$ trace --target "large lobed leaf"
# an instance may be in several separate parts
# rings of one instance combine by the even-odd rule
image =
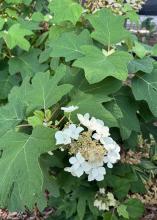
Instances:
[[[82,52],[84,56],[79,58],[74,62],[73,66],[81,68],[83,68],[85,72],[85,75],[89,83],[95,83],[99,82],[105,78],[109,76],[112,76],[120,80],[124,80],[127,78],[128,74],[127,66],[130,61],[132,58],[132,56],[126,52],[121,51],[117,51],[113,53],[110,55],[105,55],[101,50],[96,47],[92,46],[82,46]]]
[[[30,45],[29,41],[25,39],[25,36],[28,36],[33,34],[33,32],[21,26],[21,25],[17,23],[15,24],[14,24],[10,27],[8,31],[1,33],[1,35],[4,39],[8,47],[8,48],[12,49],[16,46],[18,46],[22,49],[28,51],[30,47]]]
[[[52,51],[50,55],[53,57],[65,57],[65,60],[68,61],[76,59],[80,57],[82,57],[82,52],[80,48],[80,47],[84,45],[88,45],[92,44],[92,40],[91,38],[88,30],[84,30],[78,35],[73,32],[69,32],[62,34],[60,38],[55,41],[52,45]]]
[[[20,56],[14,57],[9,60],[9,71],[11,75],[18,73],[21,73],[23,79],[24,78],[29,76],[33,76],[35,73],[40,72],[44,72],[48,67],[48,65],[46,64],[40,64],[38,58],[38,57],[41,52],[41,50],[39,49],[31,49],[29,52],[21,54]]]
[[[46,152],[51,149],[51,150],[55,148],[54,138],[53,140],[54,131],[51,129],[42,127],[34,128],[32,135],[28,135],[23,133],[18,133],[14,131],[10,131],[0,139],[0,148],[3,152],[0,161],[0,174],[1,178],[0,185],[0,206],[4,207],[8,205],[8,200],[10,196],[14,190],[14,183],[16,183],[18,188],[19,194],[16,196],[19,196],[18,201],[22,200],[23,204],[24,204],[30,208],[32,208],[37,201],[39,207],[45,208],[43,207],[46,206],[46,202],[43,196],[43,175],[38,161],[39,157],[42,153]]]
[[[88,19],[94,28],[94,30],[91,35],[92,37],[93,38],[103,44],[108,46],[108,47],[119,42],[123,40],[127,37],[129,36],[129,32],[124,28],[124,17],[116,15],[114,15],[111,11],[107,9],[104,9],[97,12],[93,15],[89,15]]]
[[[66,21],[70,21],[75,25],[76,23],[79,19],[83,11],[83,9],[79,4],[72,0],[54,0],[50,2],[49,7],[51,12],[54,13],[54,22],[58,24],[59,23]]]
[[[64,76],[66,72],[64,66],[60,66],[57,70],[54,76],[52,77],[49,72],[43,73],[37,73],[33,78],[31,84],[29,83],[30,79],[26,77],[21,86],[22,87],[14,87],[9,96],[11,100],[14,100],[16,96],[18,100],[26,105],[28,109],[26,110],[29,112],[36,109],[46,109],[57,103],[58,101],[72,89],[72,85],[68,84],[64,84],[58,85],[61,80]]]

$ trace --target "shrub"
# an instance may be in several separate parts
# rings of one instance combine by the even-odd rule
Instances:
[[[145,185],[149,177],[156,174],[156,147],[153,141],[157,139],[156,119],[157,115],[157,63],[153,58],[157,53],[156,46],[152,47],[143,44],[124,27],[126,19],[136,12],[129,8],[121,15],[116,15],[109,9],[102,9],[92,14],[83,9],[80,4],[72,0],[35,1],[27,0],[6,0],[1,2],[0,17],[0,85],[0,148],[1,152],[0,165],[0,207],[15,211],[21,211],[26,208],[32,210],[35,206],[42,211],[46,206],[55,208],[51,219],[86,219],[140,219],[144,209],[143,204],[135,197],[146,192]]]

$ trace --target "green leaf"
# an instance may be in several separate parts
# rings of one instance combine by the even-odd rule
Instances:
[[[127,210],[127,206],[122,204],[121,205],[117,207],[117,209],[118,215],[123,217],[127,219],[129,219],[129,215]]]
[[[24,3],[25,5],[29,5],[32,1],[33,0],[6,0],[4,1],[10,4],[19,4]]]
[[[57,178],[51,174],[50,173],[50,168],[52,164],[52,159],[55,162],[55,156],[53,155],[54,156],[50,156],[47,154],[42,154],[44,155],[40,157],[40,165],[44,176],[43,191],[44,193],[46,189],[47,191],[48,189],[49,195],[50,196],[54,197],[56,198],[60,196],[59,185],[57,181]],[[55,164],[56,166],[57,164],[55,163]]]
[[[34,113],[34,116],[28,117],[28,122],[31,126],[32,124],[32,127],[37,127],[35,126],[43,125],[44,117],[45,117],[44,112],[36,110]]]
[[[76,92],[76,94],[73,94],[72,99],[72,100],[69,105],[75,105],[79,107],[79,113],[83,114],[88,113],[93,116],[104,121],[106,125],[110,127],[115,127],[119,125],[117,125],[117,121],[116,119],[108,110],[103,107],[102,103],[111,99],[107,99],[109,98],[104,96],[103,98],[95,95],[89,94],[84,93],[79,91],[80,92]],[[74,117],[73,115],[74,120],[77,120],[75,115]]]
[[[134,219],[139,220],[142,216],[144,212],[144,205],[141,203],[142,202],[136,199],[129,199],[126,203],[125,201],[125,205],[127,206],[127,212],[129,213],[129,217]]]
[[[33,76],[35,73],[40,72],[44,72],[48,67],[48,65],[46,64],[40,64],[38,58],[38,57],[41,52],[41,50],[39,49],[31,49],[30,51],[21,55],[10,59],[9,62],[9,71],[11,75],[18,73],[21,73],[23,79],[24,78],[27,76]]]
[[[139,41],[135,41],[135,45],[132,50],[133,50],[134,54],[135,52],[136,54],[139,58],[144,58],[145,56],[149,51],[145,48],[143,44],[138,42]]]
[[[132,86],[132,90],[136,100],[145,100],[148,104],[150,109],[155,116],[157,116],[157,81],[157,70],[155,70],[150,74],[142,75],[138,75],[133,79]]]
[[[22,3],[23,0],[5,0],[5,2],[9,3],[16,4]]]
[[[72,85],[68,84],[58,85],[58,84],[61,80],[63,77],[65,73],[64,70],[64,66],[62,70],[62,68],[58,68],[55,75],[52,78],[49,73],[40,73],[36,74],[32,81],[32,85],[31,85],[30,89],[27,94],[27,99],[30,104],[29,103],[29,108],[30,110],[39,109],[47,109],[51,106],[55,104],[65,95],[72,89]]]
[[[130,55],[126,52],[121,51],[117,51],[108,56],[104,54],[103,53],[102,51],[97,48],[93,46],[83,46],[82,48],[82,52],[84,55],[83,57],[79,58],[74,62],[73,66],[81,68],[83,68],[85,72],[85,75],[89,83],[96,83],[100,81],[109,76],[112,76],[120,80],[125,80],[127,77],[128,73],[127,66],[132,57],[131,55]]]
[[[75,25],[76,23],[79,19],[83,11],[83,9],[80,4],[79,4],[72,0],[54,0],[49,4],[49,8],[52,13],[54,13],[54,22],[58,24],[65,21],[70,21]]]
[[[86,199],[84,197],[80,197],[78,200],[77,207],[77,211],[79,218],[79,220],[83,220],[85,215],[86,207]]]
[[[30,47],[30,45],[29,41],[25,39],[25,36],[28,36],[33,34],[31,30],[26,29],[19,24],[17,23],[11,26],[7,32],[3,32],[3,34],[2,35],[9,49],[13,49],[15,46],[19,46],[22,49],[28,51]]]
[[[15,128],[15,126],[19,124],[24,118],[25,114],[25,107],[18,102],[14,103],[10,103],[4,106],[0,107],[0,137],[6,133],[10,130],[14,128]]]
[[[9,75],[8,72],[8,70],[6,69],[2,70],[4,71],[0,71],[0,99],[7,99],[9,93],[13,86],[17,85],[18,83],[18,79],[14,77]]]
[[[58,85],[59,83],[66,73],[64,65],[61,65],[56,71],[55,75],[52,77],[49,72],[44,73],[40,72],[35,75],[30,84],[30,78],[25,78],[25,79],[22,84],[21,87],[16,87],[12,90],[10,95],[10,99],[16,99],[13,97],[16,97],[20,102],[25,104],[27,107],[27,112],[33,111],[34,110],[47,109],[58,102],[59,100],[71,90],[73,86],[69,84],[62,84]]]
[[[153,61],[155,61],[151,58],[149,57],[145,57],[141,59],[135,59],[130,62],[128,67],[129,71],[129,73],[135,73],[139,71],[141,71],[145,73],[151,73],[153,69]]]
[[[104,214],[104,218],[102,219],[107,220],[118,220],[116,216],[114,216],[116,215],[110,212],[105,212]]]
[[[157,44],[155,44],[152,49],[152,56],[157,56]]]
[[[140,132],[140,128],[139,121],[136,114],[137,110],[137,106],[135,101],[132,96],[131,91],[127,88],[122,88],[118,93],[113,96],[113,101],[109,103],[105,103],[105,107],[112,113],[117,120],[118,122],[118,127],[120,128],[120,132],[123,140],[125,140],[129,138],[131,134],[132,131]],[[129,120],[129,124],[128,122]]]
[[[29,135],[12,131],[9,132],[0,139],[0,150],[4,150],[2,156],[0,160],[0,174],[1,178],[0,185],[0,206],[2,207],[7,206],[7,200],[10,195],[11,190],[15,181],[17,184],[19,192],[19,200],[21,199],[26,206],[32,209],[36,202],[40,208],[44,208],[46,206],[46,202],[42,193],[43,181],[43,176],[38,160],[41,154],[51,149],[52,151],[52,146],[55,147],[55,141],[53,138],[54,132],[52,129],[41,127],[37,127],[39,128],[34,129],[32,135]]]
[[[0,29],[1,31],[5,23],[5,19],[4,18],[0,18]]]
[[[89,31],[88,30],[84,30],[78,35],[73,32],[71,32],[63,33],[60,38],[57,39],[52,45],[52,51],[50,55],[50,56],[55,57],[65,57],[65,59],[67,62],[78,58],[81,57],[82,57],[82,53],[80,49],[81,46],[84,45],[88,45],[92,44],[92,40],[90,37]]]
[[[92,25],[94,29],[94,33],[93,31],[91,35],[93,38],[101,43],[110,47],[110,45],[115,44],[123,40],[127,37],[128,37],[129,33],[128,31],[124,29],[124,18],[121,16],[115,15],[108,9],[102,9],[89,16],[88,15],[88,19]]]
[[[123,117],[118,119],[121,135],[123,139],[124,140],[128,138],[131,134],[132,131],[140,132],[140,126],[139,121],[136,114],[137,110],[137,108],[136,104],[132,98],[128,96],[122,95],[118,95],[120,96],[114,96],[116,102],[121,110]],[[128,92],[125,90],[123,90],[124,93],[124,91]],[[129,125],[128,123],[129,120]]]

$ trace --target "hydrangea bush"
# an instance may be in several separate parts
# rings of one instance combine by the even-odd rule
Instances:
[[[137,20],[137,15],[129,5],[121,15],[114,14],[111,9],[103,8],[92,13],[85,9],[78,1],[70,0],[35,1],[31,0],[5,0],[0,2],[0,109],[0,209],[7,209],[11,212],[27,210],[27,214],[36,208],[39,212],[49,206],[53,211],[50,219],[61,220],[65,219],[70,220],[118,220],[140,220],[144,212],[145,205],[152,200],[152,184],[155,193],[156,187],[155,179],[157,172],[157,149],[156,145],[157,135],[156,119],[157,115],[157,63],[154,59],[157,55],[157,46],[150,47],[139,42],[138,38],[125,29],[126,19]]]

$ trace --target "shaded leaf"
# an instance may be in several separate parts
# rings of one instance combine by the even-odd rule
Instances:
[[[24,78],[27,76],[33,76],[35,73],[40,72],[44,72],[48,67],[48,65],[46,64],[40,64],[38,58],[38,57],[41,52],[41,50],[39,49],[31,49],[30,51],[21,55],[17,57],[11,58],[9,61],[9,71],[12,75],[17,73],[21,73],[23,79]]]
[[[104,96],[103,99],[98,96],[95,96],[91,94],[87,94],[82,92],[78,92],[75,94],[73,94],[72,99],[70,103],[70,105],[75,105],[79,107],[79,113],[83,114],[88,113],[93,116],[104,121],[107,126],[114,127],[118,126],[116,118],[113,116],[111,112],[110,113],[107,109],[106,110],[102,104],[103,102],[108,101],[111,99],[109,98]],[[77,120],[75,117],[77,116],[73,116],[75,120]]]
[[[147,73],[151,73],[153,69],[153,61],[154,61],[153,59],[149,57],[146,57],[142,59],[135,59],[130,62],[128,67],[129,69],[129,73],[135,73],[139,71],[141,71]]]
[[[134,219],[139,220],[142,216],[144,212],[144,206],[141,201],[140,201],[136,199],[130,199],[126,202],[125,203],[126,207],[127,205],[127,210],[129,214],[129,217]]]

